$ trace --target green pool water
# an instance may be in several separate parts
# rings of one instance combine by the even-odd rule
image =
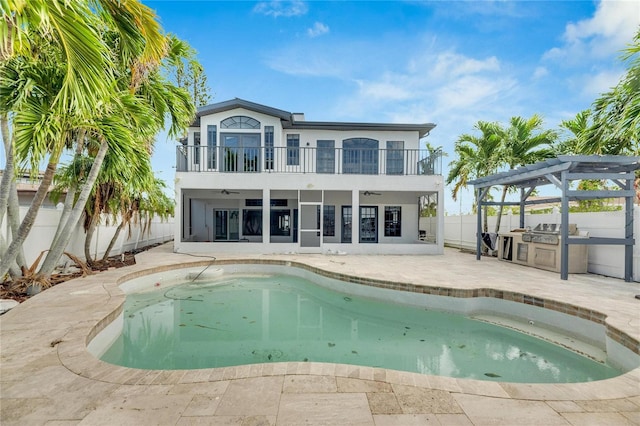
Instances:
[[[512,330],[473,320],[462,316],[362,298],[329,290],[300,278],[283,275],[261,276],[231,276],[208,283],[190,283],[156,291],[128,295],[124,307],[124,323],[122,333],[101,357],[104,361],[123,366],[146,369],[194,369],[289,361],[331,362],[384,368],[451,377],[512,382],[551,383],[583,382],[611,378],[622,373],[609,365],[599,363],[550,343]]]

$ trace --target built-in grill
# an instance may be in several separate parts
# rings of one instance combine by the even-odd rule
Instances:
[[[499,259],[509,261],[520,264],[555,271],[560,271],[561,251],[561,225],[552,223],[540,223],[534,228],[520,229],[501,234],[499,238],[498,251]],[[569,248],[569,273],[583,273],[587,271],[587,246],[571,244]],[[568,234],[569,238],[588,238],[588,234],[580,235],[576,224],[569,224]]]
[[[554,245],[558,245],[560,240],[561,226],[560,224],[546,223],[540,223],[533,230],[527,229],[522,235],[522,241],[536,243]],[[569,236],[578,235],[578,230],[576,224],[569,224]]]

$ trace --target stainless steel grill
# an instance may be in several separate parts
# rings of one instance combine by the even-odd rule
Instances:
[[[552,245],[558,245],[560,240],[561,224],[540,223],[532,230],[529,229],[522,234],[522,241],[536,243]],[[576,224],[569,224],[569,236],[578,235],[578,230]]]

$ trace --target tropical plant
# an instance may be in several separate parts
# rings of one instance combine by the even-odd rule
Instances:
[[[139,176],[135,174],[139,169],[131,166],[133,159],[139,158],[139,164],[144,164],[151,151],[155,134],[164,127],[166,116],[170,118],[169,136],[176,137],[189,125],[195,113],[195,109],[186,92],[170,83],[161,72],[160,65],[170,66],[175,57],[189,53],[188,45],[171,35],[167,40],[166,56],[163,62],[157,62],[154,69],[146,69],[144,79],[140,74],[133,71],[127,74],[126,69],[131,69],[131,63],[123,63],[117,68],[122,76],[117,82],[121,89],[119,102],[114,102],[115,107],[123,107],[115,114],[109,114],[108,118],[118,117],[122,120],[115,127],[121,125],[128,126],[129,134],[113,141],[109,157],[114,166],[108,167],[109,171],[99,188],[95,192],[94,204],[88,209],[84,208],[99,175],[88,174],[93,179],[88,179],[64,227],[59,226],[52,247],[44,261],[39,273],[45,277],[52,273],[82,213],[86,212],[85,228],[88,233],[85,246],[86,253],[94,230],[104,209],[108,206],[115,184],[132,179],[152,180],[151,171],[140,172]],[[96,156],[93,161],[92,172],[96,167],[99,172],[104,157]],[[106,140],[101,140],[99,154],[106,145]],[[128,170],[133,176],[126,177],[124,170]],[[127,54],[120,57],[127,58]]]
[[[470,134],[463,134],[456,141],[454,147],[454,151],[457,156],[455,160],[450,163],[450,170],[446,180],[447,185],[454,183],[452,194],[453,199],[456,200],[460,189],[467,187],[468,181],[482,177],[497,172],[499,165],[499,158],[497,154],[501,143],[500,132],[500,128],[497,123],[478,121],[474,127],[480,131],[481,135],[477,136]],[[488,222],[485,205],[484,232],[488,232]]]
[[[569,132],[569,134],[566,138],[555,145],[556,151],[558,155],[573,155],[582,154],[582,145],[586,134],[590,126],[591,111],[589,109],[579,112],[573,119],[567,120],[563,120],[560,125],[561,128]]]
[[[166,113],[172,116],[170,133],[177,134],[192,120],[194,109],[184,91],[156,78],[157,84],[144,86],[168,54],[184,50],[186,45],[174,38],[162,35],[153,11],[136,1],[118,2],[109,0],[93,1],[33,0],[28,7],[22,1],[8,0],[2,3],[3,18],[0,22],[0,31],[8,36],[3,40],[0,74],[0,119],[14,129],[4,147],[7,153],[15,153],[15,164],[29,165],[36,171],[41,161],[46,159],[47,166],[31,206],[9,246],[0,253],[0,278],[13,265],[48,190],[63,151],[76,143],[76,156],[81,155],[87,147],[93,160],[92,168],[78,189],[70,192],[54,241],[39,274],[45,282],[60,257],[81,214],[108,150],[126,160],[129,151],[139,145],[131,141],[145,141],[146,149],[150,150],[153,133],[163,126]],[[10,198],[6,189],[15,172],[6,168],[0,188],[0,210],[4,213]]]
[[[632,44],[623,53],[622,60],[628,63],[627,73],[613,89],[601,95],[593,104],[593,123],[588,130],[581,145],[581,152],[593,154],[616,154],[640,155],[640,30],[638,30]]]
[[[507,167],[511,170],[519,166],[536,163],[543,160],[554,157],[555,153],[553,148],[558,136],[557,132],[553,130],[546,130],[542,128],[543,122],[542,118],[535,114],[527,119],[520,117],[513,117],[510,119],[509,126],[505,129],[498,127],[498,133],[501,140],[500,146],[498,150],[498,163],[500,168]],[[498,208],[497,218],[495,232],[498,233],[501,222],[504,201],[510,188],[506,184],[503,188],[501,196],[501,203]]]
[[[187,90],[195,106],[199,107],[207,104],[211,98],[210,89],[207,83],[207,77],[201,64],[197,61],[193,59],[177,60],[175,64],[174,78],[176,85]],[[191,58],[195,57],[195,52],[190,53]]]

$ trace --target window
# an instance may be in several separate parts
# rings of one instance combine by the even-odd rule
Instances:
[[[274,126],[265,126],[264,129],[265,161],[265,170],[273,170],[274,146]]]
[[[298,166],[300,163],[299,140],[299,134],[291,134],[287,136],[287,165],[293,165]]]
[[[352,138],[343,140],[343,173],[348,174],[378,174],[378,141],[366,138]]]
[[[335,173],[335,140],[317,140],[316,173]]]
[[[262,236],[262,210],[255,210],[243,209],[243,235],[248,236]]]
[[[194,161],[193,159],[194,164],[200,164],[200,154],[201,136],[200,132],[194,132]]]
[[[288,204],[288,200],[286,199],[271,199],[270,202],[270,206],[273,207],[286,207]]]
[[[234,116],[226,119],[221,122],[221,128],[226,129],[260,129],[260,122],[252,118],[245,116]]]
[[[325,205],[323,208],[323,236],[335,236],[335,206],[331,205]]]
[[[290,236],[291,232],[291,219],[290,210],[279,210],[271,209],[271,229],[270,234],[273,236]]]
[[[404,141],[387,141],[386,145],[387,149],[386,154],[386,173],[390,175],[402,175],[404,172]]]
[[[342,228],[341,243],[352,243],[352,206],[342,206]]]
[[[217,162],[216,154],[217,140],[217,126],[213,125],[207,125],[207,164],[209,169],[214,169],[218,166],[216,164]]]
[[[384,233],[385,237],[401,237],[401,206],[385,206],[384,227]]]
[[[285,207],[289,204],[287,199],[271,199],[270,202],[270,206],[273,207]],[[263,206],[263,200],[261,199],[245,199],[245,206],[249,206],[254,207],[259,206]]]

